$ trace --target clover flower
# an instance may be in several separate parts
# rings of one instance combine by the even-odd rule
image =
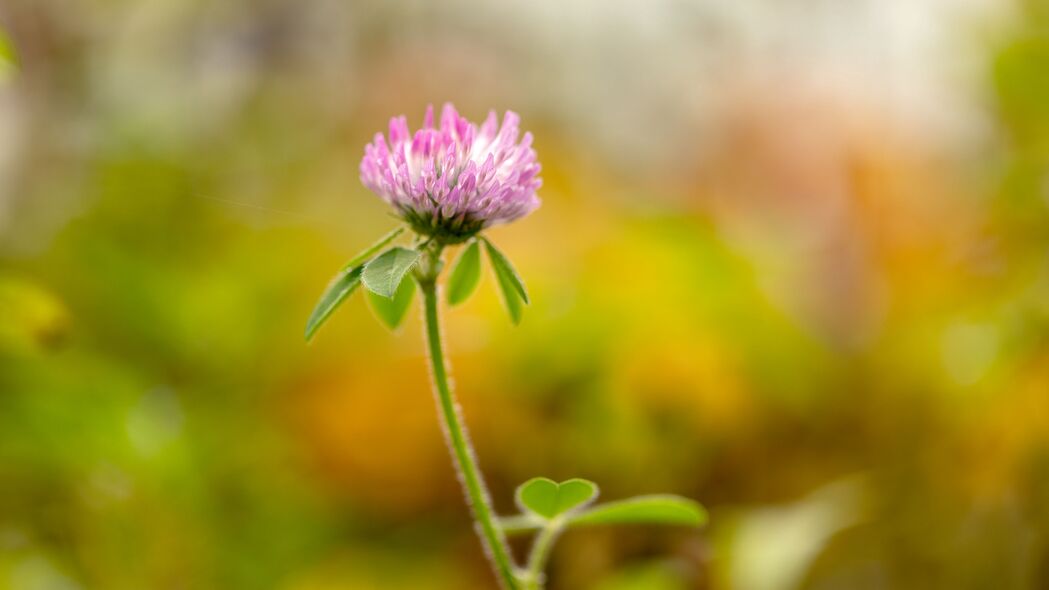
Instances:
[[[452,244],[464,241],[487,227],[522,218],[540,205],[536,192],[541,185],[540,168],[532,143],[532,134],[526,132],[519,140],[519,116],[507,110],[500,127],[494,110],[479,128],[459,114],[449,102],[443,108],[439,127],[435,127],[432,105],[427,108],[422,128],[411,134],[404,115],[390,120],[388,141],[380,132],[367,147],[359,168],[362,183],[394,208],[415,232]]]
[[[529,299],[523,280],[503,253],[480,232],[489,226],[519,219],[538,207],[539,167],[528,132],[518,141],[518,116],[507,111],[500,126],[493,111],[479,128],[458,114],[451,104],[444,105],[439,128],[435,127],[432,106],[427,109],[422,129],[411,135],[404,116],[391,119],[388,141],[380,132],[366,148],[360,168],[362,182],[396,209],[415,236],[401,224],[346,263],[329,284],[307,321],[305,336],[307,340],[355,290],[363,285],[373,312],[392,330],[401,325],[417,290],[422,292],[425,337],[436,404],[450,456],[459,476],[482,546],[504,590],[543,590],[546,582],[545,567],[555,541],[568,527],[644,523],[701,526],[707,518],[703,507],[690,499],[669,495],[648,495],[592,506],[600,491],[595,483],[578,478],[559,482],[543,477],[530,479],[517,488],[515,498],[520,514],[500,517],[495,510],[452,388],[441,335],[439,293],[446,292],[448,305],[462,304],[478,286],[482,272],[481,251],[485,251],[511,321],[518,324]],[[531,551],[523,567],[516,562],[508,541],[508,535],[534,533]],[[464,242],[446,280],[439,282],[446,246]],[[408,236],[411,244],[394,244]]]

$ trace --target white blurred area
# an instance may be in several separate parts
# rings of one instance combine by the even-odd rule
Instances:
[[[788,505],[751,508],[724,515],[731,523],[723,529],[721,544],[726,560],[721,565],[727,586],[739,590],[790,590],[800,587],[810,566],[834,536],[865,519],[865,487],[864,476],[860,475],[831,483]]]
[[[583,0],[574,2],[519,0],[486,4],[461,0],[449,2],[374,2],[359,14],[382,19],[393,13],[393,42],[383,48],[390,60],[418,59],[412,48],[424,44],[437,70],[427,75],[440,87],[444,60],[461,63],[463,55],[471,56],[485,74],[478,88],[460,88],[480,104],[489,103],[544,110],[575,134],[579,142],[636,169],[663,171],[670,166],[689,167],[708,146],[726,102],[743,93],[765,95],[769,101],[799,97],[853,105],[951,142],[981,134],[980,97],[975,94],[986,66],[981,60],[987,49],[977,41],[1008,16],[1009,3],[995,0],[834,0],[721,2],[713,0]]]
[[[48,54],[68,42],[83,52],[95,102],[48,106],[34,93],[12,99],[12,81],[0,93],[0,170],[11,170],[13,136],[26,142],[22,123],[11,121],[60,106],[87,125],[114,109],[141,113],[142,122],[160,136],[199,132],[236,107],[274,59],[307,95],[332,112],[365,107],[375,111],[433,101],[454,100],[476,117],[491,106],[545,114],[585,148],[645,172],[692,166],[708,144],[718,115],[736,94],[817,96],[864,106],[932,135],[971,135],[980,131],[979,99],[974,90],[982,71],[983,48],[973,43],[1007,15],[1010,2],[995,0],[755,0],[736,2],[709,0],[512,0],[506,2],[393,0],[321,0],[304,7],[285,2],[217,3],[188,0],[163,0],[145,3],[92,2],[89,18],[58,3],[15,0],[0,9],[0,18],[22,49],[30,84],[48,83]],[[77,127],[50,130],[68,141]]]

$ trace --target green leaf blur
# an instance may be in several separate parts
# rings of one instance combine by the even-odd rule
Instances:
[[[13,44],[0,26],[0,82],[2,82],[16,72],[18,68],[18,58]]]

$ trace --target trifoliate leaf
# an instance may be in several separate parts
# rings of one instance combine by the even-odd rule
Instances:
[[[363,264],[369,261],[372,257],[404,231],[404,227],[398,227],[385,235],[377,242],[357,255],[344,265],[343,269],[337,274],[329,284],[308,319],[304,338],[309,341],[319,328],[342,302],[349,295],[360,285],[363,269]],[[0,47],[4,40],[0,39]]]
[[[392,247],[364,265],[362,276],[362,282],[367,289],[383,297],[392,298],[404,277],[418,261],[421,255],[418,251],[400,247]]]
[[[346,298],[350,294],[359,286],[363,268],[359,266],[358,267],[342,270],[329,284],[313,310],[307,322],[305,337],[308,342],[320,327]]]
[[[479,282],[481,270],[480,259],[480,249],[477,241],[471,241],[463,250],[457,258],[453,266],[447,285],[447,300],[450,305],[456,305],[466,300],[472,293]]]
[[[395,329],[401,324],[407,313],[416,290],[416,281],[410,277],[402,281],[393,298],[387,298],[376,294],[370,291],[366,292],[368,302],[376,316],[391,330]]]
[[[598,496],[598,487],[592,482],[581,479],[572,479],[559,483],[549,479],[540,477],[532,479],[518,487],[516,494],[517,503],[522,510],[530,512],[547,519],[551,519],[557,516],[592,502]]]
[[[570,526],[579,526],[613,524],[661,524],[699,527],[707,522],[707,513],[701,505],[690,499],[672,495],[653,495],[638,497],[604,504],[592,507],[585,511],[573,515],[569,520]]]

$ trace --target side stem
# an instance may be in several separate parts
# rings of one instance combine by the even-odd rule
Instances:
[[[439,325],[437,292],[435,279],[431,277],[419,278],[424,301],[426,333],[434,387],[447,441],[473,514],[476,528],[497,575],[505,587],[511,590],[520,590],[514,563],[504,534],[495,521],[495,514],[456,400],[449,384]]]
[[[530,553],[527,566],[527,590],[543,590],[545,583],[545,568],[555,541],[560,534],[564,526],[562,521],[559,517],[553,521],[548,522],[537,534]]]

